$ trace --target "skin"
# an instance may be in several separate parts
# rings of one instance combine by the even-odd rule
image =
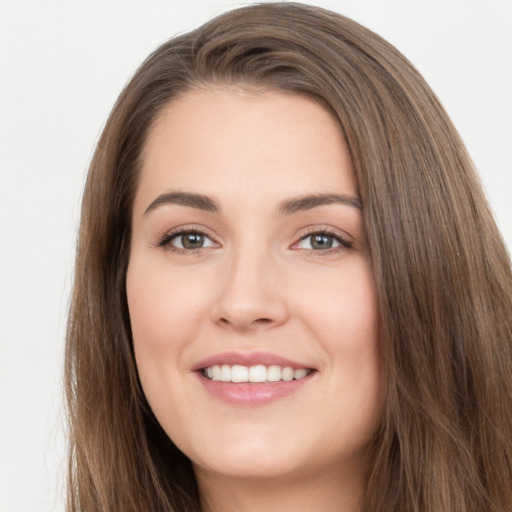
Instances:
[[[340,194],[357,200],[349,152],[337,122],[321,105],[301,96],[277,92],[254,92],[228,86],[190,91],[167,106],[152,127],[143,155],[142,172],[134,203],[132,244],[127,279],[127,292],[137,366],[142,385],[153,412],[168,435],[193,462],[205,511],[357,511],[368,470],[366,451],[376,431],[383,402],[374,287],[369,263],[361,210],[353,204],[332,203],[286,213],[278,209],[284,201],[312,194]],[[224,352],[267,352],[298,361],[315,370],[298,391],[262,405],[233,405],[210,395],[192,367],[203,359]],[[207,195],[218,204],[219,213],[177,203],[153,202],[163,194],[177,191]],[[175,231],[182,228],[206,233],[204,247],[192,250],[179,248],[184,239]],[[326,231],[330,249],[313,248],[311,234]],[[337,236],[351,245],[339,244]]]

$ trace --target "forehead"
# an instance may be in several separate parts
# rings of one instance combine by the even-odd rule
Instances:
[[[191,90],[165,107],[152,126],[142,156],[142,173],[138,194],[146,196],[146,201],[150,201],[153,195],[169,189],[185,189],[220,197],[229,191],[247,199],[264,191],[266,197],[280,199],[284,196],[329,192],[355,194],[350,156],[338,123],[326,109],[311,99],[299,95],[280,92],[251,92],[235,87]]]

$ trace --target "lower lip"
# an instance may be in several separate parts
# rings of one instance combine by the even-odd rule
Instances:
[[[230,404],[245,406],[253,406],[266,404],[283,397],[293,394],[299,390],[313,378],[314,372],[301,379],[289,381],[283,381],[259,383],[238,383],[215,381],[208,379],[199,372],[197,374],[201,383],[210,394],[214,397]]]

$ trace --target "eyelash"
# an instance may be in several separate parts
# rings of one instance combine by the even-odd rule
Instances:
[[[164,235],[156,246],[165,248],[167,250],[176,254],[183,255],[187,255],[194,254],[200,251],[204,251],[205,249],[209,249],[209,247],[202,247],[193,249],[189,249],[174,247],[171,243],[173,240],[181,236],[193,234],[200,235],[211,240],[212,239],[204,230],[191,226],[189,227],[182,227],[174,229]]]
[[[339,244],[339,246],[321,250],[309,249],[303,249],[308,255],[323,256],[331,255],[341,250],[351,249],[354,247],[352,242],[340,235],[339,233],[327,228],[309,228],[303,236],[298,241],[294,243],[292,247],[297,245],[308,238],[317,235],[323,235],[331,238]]]
[[[189,249],[174,247],[171,243],[173,240],[181,236],[194,234],[213,240],[204,230],[193,227],[177,228],[165,234],[155,246],[162,247],[176,254],[182,255],[186,254],[189,255],[212,248],[210,247],[204,247]],[[313,228],[305,234],[296,242],[292,246],[292,248],[308,238],[317,235],[322,235],[330,237],[339,244],[339,246],[321,250],[317,249],[302,249],[308,253],[317,256],[332,254],[341,250],[353,248],[353,243],[336,233],[326,228],[316,229]]]

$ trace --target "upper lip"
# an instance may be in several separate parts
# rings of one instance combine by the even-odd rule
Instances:
[[[306,364],[271,353],[265,352],[226,352],[213,355],[206,358],[193,365],[191,370],[196,371],[216,365],[238,365],[249,366],[261,365],[268,366],[275,365],[283,367],[290,367],[294,369],[314,369]]]

